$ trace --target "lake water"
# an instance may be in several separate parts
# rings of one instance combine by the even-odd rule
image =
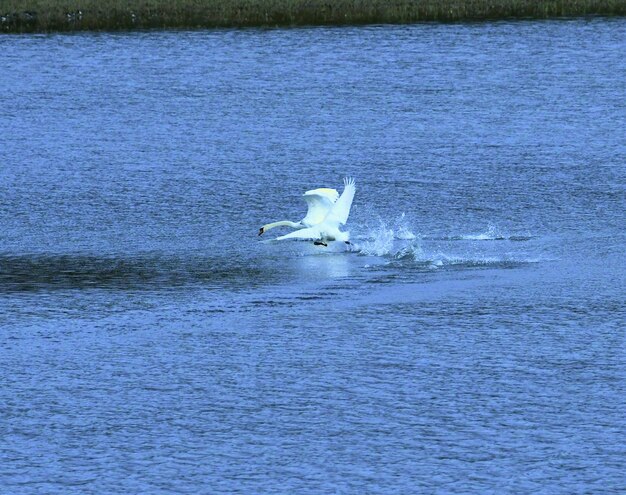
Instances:
[[[227,30],[1,36],[0,44],[0,492],[15,494],[38,493],[623,493],[626,489],[626,262],[626,19],[569,21],[258,30]],[[304,217],[303,191],[319,187],[341,188],[344,175],[356,177],[357,191],[348,225],[353,244],[339,250],[302,242],[270,242],[256,233],[265,222]]]

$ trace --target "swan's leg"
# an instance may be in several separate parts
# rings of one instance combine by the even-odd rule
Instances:
[[[327,244],[321,241],[314,241],[314,245],[318,246],[322,245],[321,246],[327,247]]]
[[[259,230],[258,236],[261,236],[264,232],[264,227],[261,227]]]

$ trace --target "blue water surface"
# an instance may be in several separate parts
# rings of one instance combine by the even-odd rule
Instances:
[[[626,326],[624,249],[626,245],[626,20],[584,20],[438,25],[27,35],[0,37],[0,488],[2,494],[191,493],[520,493],[626,493]],[[269,242],[276,230],[258,238],[258,227],[273,220],[300,220],[307,210],[301,193],[320,186],[341,189],[343,176],[356,177],[357,191],[349,221],[351,246],[315,246],[308,242]]]

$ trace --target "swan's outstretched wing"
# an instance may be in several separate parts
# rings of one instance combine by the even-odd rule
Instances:
[[[333,222],[337,222],[340,224],[345,224],[349,216],[350,210],[356,190],[355,186],[355,182],[353,178],[344,178],[344,190],[338,200],[334,203],[327,216],[326,221]]]
[[[333,204],[339,198],[339,194],[336,189],[328,188],[317,188],[319,189],[310,190],[305,192],[303,196],[315,195],[322,196],[328,198]]]
[[[308,228],[300,229],[285,235],[276,238],[276,240],[298,239],[309,240],[314,240],[322,238],[318,227],[310,227]]]
[[[334,203],[336,202],[339,195],[336,190],[327,188],[320,188],[305,192],[303,196],[308,206],[308,210],[306,215],[302,221],[302,224],[312,226],[320,223],[325,219]]]

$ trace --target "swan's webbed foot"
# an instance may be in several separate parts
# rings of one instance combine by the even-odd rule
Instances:
[[[327,247],[327,244],[321,241],[314,241],[314,245],[318,246],[322,245],[321,246]]]
[[[346,243],[344,244],[351,245],[353,244],[349,241],[343,241]]]
[[[262,227],[259,229],[258,236],[261,236],[264,232],[264,228]]]

